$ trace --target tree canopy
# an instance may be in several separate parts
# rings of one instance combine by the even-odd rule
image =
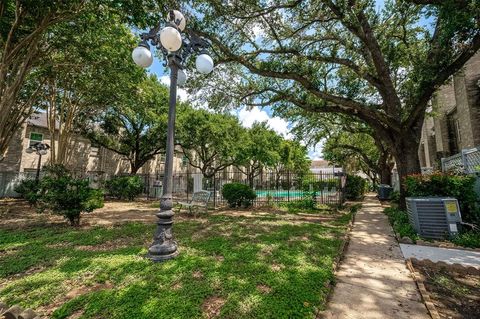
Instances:
[[[199,169],[206,178],[212,177],[213,175],[229,166],[237,164],[239,160],[240,154],[242,149],[241,144],[246,140],[246,131],[240,124],[237,118],[231,115],[220,113],[213,113],[204,109],[195,109],[186,106],[181,109],[177,118],[176,133],[176,139],[188,161],[191,166]]]
[[[316,113],[332,112],[351,116],[368,124],[394,155],[400,176],[420,171],[417,151],[426,107],[434,92],[465,64],[480,47],[480,4],[478,0],[412,1],[386,1],[382,8],[377,8],[377,2],[372,0],[312,0],[306,1],[290,0],[270,2],[262,1],[240,1],[200,0],[192,2],[190,24],[212,42],[218,63],[226,65],[217,71],[228,69],[227,77],[234,80],[213,82],[204,96],[213,101],[221,102],[221,106],[234,105],[238,102],[251,105],[271,105],[276,109],[297,107]]]
[[[126,94],[114,103],[104,112],[94,119],[87,129],[86,134],[94,142],[122,156],[129,161],[132,175],[136,173],[147,161],[153,159],[155,155],[164,153],[166,145],[168,102],[168,89],[159,83],[155,76],[149,76],[139,84],[136,89]]]

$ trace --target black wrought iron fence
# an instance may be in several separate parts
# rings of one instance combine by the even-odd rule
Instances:
[[[173,173],[173,196],[175,200],[190,200],[195,191],[206,190],[211,192],[211,205],[215,207],[225,206],[227,204],[221,193],[223,185],[236,182],[251,186],[258,197],[253,201],[256,206],[279,203],[290,202],[307,198],[312,198],[319,204],[337,205],[344,203],[345,187],[345,176],[341,173],[321,173],[296,174],[289,172],[264,172],[252,178],[240,172],[230,172],[224,171],[207,178],[195,173]],[[162,193],[162,186],[163,174],[157,174],[136,174],[142,179],[144,186],[143,197],[148,200],[158,200]],[[21,179],[34,177],[21,173],[9,173],[8,177],[0,175],[0,197],[15,196],[13,188]],[[101,188],[104,181],[114,176],[101,175],[94,173],[84,173],[76,177],[88,178],[92,187]]]

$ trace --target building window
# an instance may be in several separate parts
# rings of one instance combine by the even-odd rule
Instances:
[[[90,156],[95,157],[97,157],[99,155],[99,151],[100,145],[95,143],[92,143],[90,146]]]
[[[31,132],[30,135],[29,147],[33,146],[34,145],[43,141],[43,134],[39,133]]]
[[[456,109],[455,110],[447,115],[447,121],[448,139],[450,155],[451,155],[455,154],[459,152],[460,134],[460,132],[459,121],[458,121]]]

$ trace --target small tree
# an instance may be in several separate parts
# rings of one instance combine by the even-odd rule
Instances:
[[[150,76],[139,84],[135,91],[128,93],[124,96],[119,97],[118,101],[90,123],[86,130],[86,135],[94,142],[122,156],[130,162],[131,174],[135,174],[147,161],[152,159],[157,155],[165,152],[167,124],[168,91],[166,87],[160,84],[155,76]]]
[[[82,212],[91,212],[95,209],[103,207],[103,191],[90,188],[88,180],[75,178],[70,175],[62,166],[54,166],[50,168],[46,168],[48,174],[41,181],[39,207],[41,211],[49,210],[56,214],[60,215],[66,218],[72,226],[79,226]]]
[[[298,142],[289,140],[282,140],[278,151],[279,155],[276,162],[272,166],[275,173],[275,185],[277,189],[279,187],[280,179],[282,175],[288,172],[292,172],[300,179],[305,175],[309,173],[310,164],[310,160],[307,153],[307,148],[299,144]]]
[[[237,164],[241,150],[240,145],[245,138],[246,133],[245,129],[241,126],[236,117],[226,114],[216,114],[203,109],[198,110],[185,106],[178,116],[176,133],[177,141],[188,160],[190,165],[200,170],[205,178],[210,178],[220,171],[231,165]]]
[[[276,132],[269,128],[266,122],[259,123],[257,121],[248,131],[247,138],[238,145],[241,149],[237,166],[237,168],[247,176],[250,187],[254,186],[253,179],[260,174],[265,167],[273,167],[280,159],[279,149],[282,139]]]

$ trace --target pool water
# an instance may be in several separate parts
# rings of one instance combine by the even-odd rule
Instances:
[[[255,191],[257,195],[257,197],[261,198],[265,197],[269,194],[273,197],[289,197],[287,196],[294,197],[302,197],[308,194],[312,194],[310,192],[306,192],[299,190],[289,190],[291,191],[281,190],[277,191],[273,190],[270,191],[266,190],[257,190],[259,191]],[[317,196],[324,194],[324,195],[334,193],[331,191],[326,191],[322,192],[318,191],[316,193]]]

